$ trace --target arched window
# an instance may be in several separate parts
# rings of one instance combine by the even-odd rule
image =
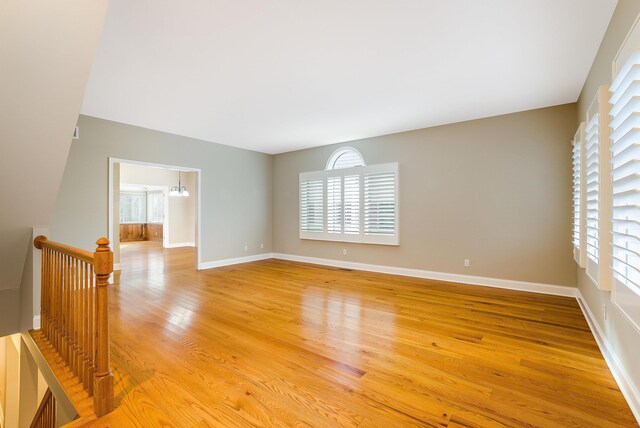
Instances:
[[[348,147],[342,147],[331,155],[324,171],[303,172],[299,174],[300,206],[300,239],[309,239],[393,245],[399,245],[398,220],[398,162],[384,164],[366,165],[358,150]]]
[[[355,149],[348,147],[344,147],[336,150],[330,157],[325,170],[332,170],[348,168],[366,165],[360,153]]]

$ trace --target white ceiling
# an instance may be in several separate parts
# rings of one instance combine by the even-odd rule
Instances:
[[[83,104],[83,114],[267,153],[276,153],[576,101],[618,0],[305,0],[112,0]]]

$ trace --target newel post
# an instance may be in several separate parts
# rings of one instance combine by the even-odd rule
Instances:
[[[101,238],[95,242],[98,246],[94,254],[94,269],[96,277],[96,360],[96,371],[94,377],[94,412],[99,417],[111,412],[114,406],[114,382],[110,367],[110,346],[108,316],[109,304],[108,300],[109,296],[108,281],[110,275],[113,271],[113,254],[109,247],[109,239]]]

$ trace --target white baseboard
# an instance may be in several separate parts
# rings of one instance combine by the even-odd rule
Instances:
[[[169,248],[188,247],[195,247],[195,242],[184,242],[182,243],[171,243],[163,244],[163,247],[165,248]]]
[[[231,265],[274,258],[272,253],[263,253],[259,254],[250,256],[248,256],[221,260],[199,263],[198,270],[208,269],[213,268]]]
[[[413,277],[443,281],[460,283],[498,288],[531,292],[569,297],[575,297],[577,288],[565,286],[537,283],[519,281],[485,277],[430,271],[406,268],[352,262],[286,254],[274,253],[272,258],[344,268]]]
[[[615,351],[606,337],[589,307],[578,289],[576,298],[599,348],[611,372],[638,422],[640,423],[640,392],[628,374],[622,363],[620,361]]]
[[[33,329],[37,330],[41,328],[41,319],[40,315],[37,315],[33,317]]]

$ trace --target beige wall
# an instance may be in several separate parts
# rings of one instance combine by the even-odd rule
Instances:
[[[0,182],[7,184],[0,187],[0,198],[3,202],[0,212],[0,335],[19,331],[20,288],[27,250],[33,244],[30,240],[31,230],[34,226],[49,224],[63,172],[75,121],[79,112],[86,83],[108,5],[108,0],[87,1],[81,0],[62,0],[58,2],[7,0],[0,2],[0,163]]]
[[[97,237],[107,236],[108,210],[108,157],[202,169],[202,262],[206,262],[251,255],[271,251],[272,177],[271,157],[264,154],[85,116],[79,116],[80,140],[73,141],[50,228],[53,239],[93,251]],[[246,244],[249,251],[243,251]]]
[[[599,291],[586,275],[584,269],[578,268],[578,286],[583,297],[590,308],[598,323],[636,387],[640,389],[640,364],[638,364],[638,355],[640,355],[640,333],[636,331],[611,301],[611,293]],[[636,0],[619,0],[618,4],[579,99],[578,103],[577,122],[573,125],[576,129],[579,122],[585,120],[586,110],[592,101],[599,86],[610,83],[612,79],[611,68],[613,59],[640,11],[640,2]],[[605,305],[608,316],[604,320],[603,307]]]
[[[571,161],[570,141],[575,123],[575,104],[567,105],[413,131],[277,155],[274,159],[274,252],[399,267],[571,286],[576,285],[576,276],[571,254],[570,233],[570,194],[571,172],[567,167]],[[298,238],[298,173],[323,169],[330,154],[340,146],[352,146],[361,152],[367,164],[398,161],[400,170],[400,243],[399,247],[302,240]],[[470,259],[471,267],[463,267],[464,258]],[[347,248],[348,256],[342,256],[342,248]]]
[[[196,239],[196,226],[197,172],[181,172],[181,184],[186,187],[189,192],[189,197],[169,197],[169,244],[188,243],[194,243]],[[178,185],[178,171],[141,165],[122,163],[120,167],[120,184],[155,185],[169,187]]]

